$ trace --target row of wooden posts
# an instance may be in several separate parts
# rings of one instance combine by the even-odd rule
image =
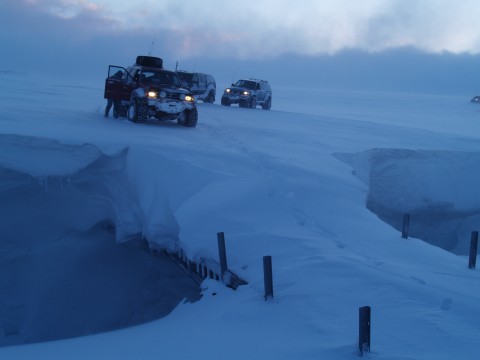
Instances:
[[[359,349],[359,353],[361,356],[365,352],[370,352],[371,314],[371,308],[368,306],[359,307],[359,341],[358,345]],[[264,297],[265,301],[270,298],[274,298],[273,283],[272,257],[268,255],[263,257],[264,287]],[[217,236],[219,256],[220,272],[220,276],[216,276],[217,281],[220,279],[225,282],[226,278],[225,274],[228,272],[236,276],[235,274],[228,269],[227,260],[225,237],[223,232],[218,232]],[[192,269],[192,266],[188,265],[188,259],[186,263],[187,268]],[[211,273],[209,278],[214,278]],[[207,274],[206,270],[203,274]],[[232,284],[227,283],[228,286]]]
[[[273,298],[273,281],[272,260],[272,256],[266,255],[268,256],[263,256],[264,283],[264,297],[266,301],[269,297]],[[221,265],[222,280],[223,278],[223,274],[228,270],[227,263],[226,252],[225,237],[223,232],[219,232],[217,235],[219,253],[220,267]]]
[[[471,269],[475,269],[476,265],[477,250],[478,244],[478,238],[479,232],[477,231],[472,231],[471,235],[471,239],[469,257],[468,268]],[[408,214],[404,214],[403,220],[402,231],[402,238],[408,239],[409,234],[410,220],[410,215]]]
[[[359,353],[361,356],[365,352],[370,352],[371,332],[371,310],[370,306],[364,306],[359,308],[359,338],[358,345]],[[219,254],[220,272],[220,277],[225,283],[227,273],[229,272],[228,281],[232,281],[232,276],[238,278],[237,283],[241,285],[247,283],[238,277],[228,269],[225,237],[223,232],[218,232],[217,237]],[[272,256],[263,256],[264,286],[264,299],[274,298],[273,283]],[[476,265],[476,261],[478,238],[478,231],[473,231],[471,237],[471,244],[468,268],[474,269]],[[403,219],[402,238],[407,239],[409,234],[410,218],[410,214],[405,214]],[[186,266],[191,269],[190,265]],[[217,276],[217,280],[220,278]],[[226,285],[232,285],[230,283]]]
[[[359,339],[358,343],[359,353],[361,356],[365,352],[370,352],[370,339],[371,317],[371,309],[369,306],[359,307]],[[475,269],[476,265],[477,250],[478,244],[478,231],[472,231],[468,266],[469,269]],[[409,234],[410,220],[410,214],[404,214],[403,220],[402,233],[402,238],[408,239]]]

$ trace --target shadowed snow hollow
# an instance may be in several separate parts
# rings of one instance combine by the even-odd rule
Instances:
[[[410,214],[410,225],[409,236],[418,238],[457,254],[467,254],[469,250],[471,233],[480,229],[480,188],[478,184],[478,174],[480,167],[480,153],[472,152],[430,151],[420,151],[397,149],[373,149],[359,154],[336,154],[337,157],[354,168],[354,174],[368,185],[369,190],[366,202],[367,208],[379,216],[379,218],[401,231],[404,214]]]
[[[68,145],[44,139],[5,135],[0,137],[0,291],[0,346],[43,341],[83,335],[125,327],[165,316],[184,298],[197,299],[200,290],[184,272],[164,256],[152,257],[142,246],[143,215],[126,175],[126,149],[113,156],[106,155],[93,145]]]

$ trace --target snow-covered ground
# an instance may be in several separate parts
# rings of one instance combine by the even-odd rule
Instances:
[[[67,79],[55,80],[5,71],[0,74],[0,234],[0,346],[0,358],[5,359],[349,359],[358,357],[358,307],[372,306],[372,352],[365,357],[390,360],[477,359],[480,355],[480,272],[467,268],[470,233],[480,229],[480,107],[469,103],[470,93],[451,96],[274,88],[272,111],[223,107],[217,104],[199,104],[199,123],[195,129],[180,127],[174,122],[129,123],[126,119],[104,119],[103,79],[94,85]],[[202,298],[197,302],[180,301],[182,297],[195,299],[195,286],[173,268],[161,266],[162,259],[149,254],[131,240],[144,236],[152,247],[174,249],[181,245],[191,259],[218,258],[216,232],[225,232],[229,268],[249,283],[233,290],[211,279],[202,284]],[[273,256],[274,299],[264,300],[263,255]],[[106,324],[113,328],[158,318],[171,309],[172,301],[180,304],[165,318],[101,334]],[[402,239],[399,228],[404,213],[411,213],[411,238]],[[70,329],[93,335],[48,342],[33,342],[71,336]]]

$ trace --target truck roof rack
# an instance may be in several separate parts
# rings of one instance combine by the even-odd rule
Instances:
[[[264,80],[253,78],[248,79],[252,81],[261,82],[268,83],[268,81],[266,80]]]
[[[159,58],[160,57],[146,56],[137,56],[135,65],[136,64],[137,65],[148,67],[157,68],[163,69],[163,59]]]

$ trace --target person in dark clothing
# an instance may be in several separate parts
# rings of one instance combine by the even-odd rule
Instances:
[[[113,105],[113,116],[114,118],[118,118],[118,115],[119,101],[114,101],[111,99],[107,99],[107,104],[105,110],[105,117],[108,117],[110,110],[112,107]]]
[[[117,100],[115,101],[111,99],[107,99],[107,104],[105,110],[105,117],[108,117],[110,110],[113,105],[113,114],[114,118],[118,118],[118,111],[120,104],[121,103]],[[119,70],[113,75],[109,78],[120,80],[121,78],[122,80],[123,72]]]

